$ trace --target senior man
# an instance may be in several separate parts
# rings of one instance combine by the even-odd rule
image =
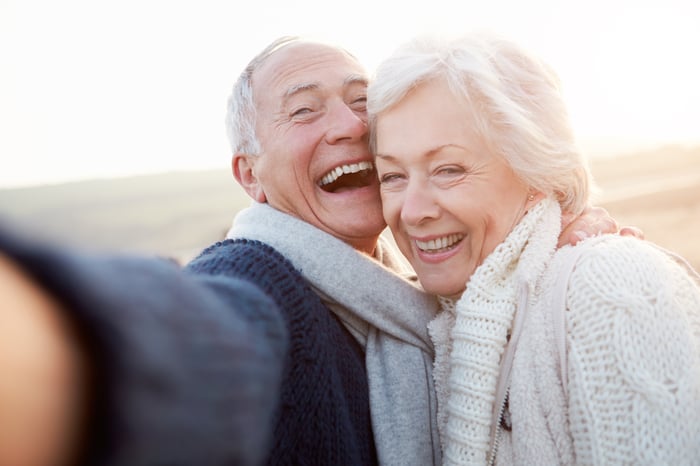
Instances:
[[[252,60],[234,87],[227,120],[233,150],[232,173],[256,203],[237,216],[227,240],[210,246],[182,271],[161,261],[131,258],[104,258],[43,247],[0,233],[0,273],[6,286],[0,294],[0,353],[4,367],[31,367],[34,371],[0,370],[1,434],[0,465],[58,464],[58,457],[96,464],[259,464],[436,464],[440,462],[431,371],[433,354],[425,329],[435,310],[435,301],[404,276],[403,262],[380,236],[384,226],[372,158],[368,151],[365,100],[367,77],[357,60],[341,48],[283,37]],[[577,222],[590,232],[614,229],[614,222],[598,211]]]

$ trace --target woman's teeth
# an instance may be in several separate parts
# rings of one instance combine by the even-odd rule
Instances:
[[[453,234],[439,238],[433,239],[427,242],[416,240],[415,243],[418,248],[419,249],[424,252],[433,253],[440,252],[451,247],[463,239],[465,235],[459,234]]]

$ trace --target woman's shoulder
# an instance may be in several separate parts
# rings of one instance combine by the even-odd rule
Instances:
[[[611,235],[603,238],[595,238],[555,255],[562,272],[565,259],[578,255],[566,287],[566,337],[568,356],[568,378],[572,432],[579,438],[579,455],[590,449],[592,457],[607,455],[629,458],[634,462],[655,464],[676,457],[682,460],[670,462],[676,464],[698,454],[697,435],[700,431],[699,381],[696,374],[700,373],[700,286],[697,279],[669,253],[645,241]],[[690,420],[682,427],[678,427],[678,418]]]
[[[564,248],[556,254],[550,269],[550,278],[565,275],[567,262],[575,261],[569,276],[566,291],[567,320],[588,327],[593,323],[620,319],[627,316],[640,325],[658,318],[689,321],[700,327],[700,280],[695,272],[678,261],[676,256],[646,241],[614,235],[589,239],[574,247]]]
[[[651,348],[663,345],[670,339],[693,346],[700,345],[700,281],[694,272],[677,261],[674,255],[648,242],[636,239],[611,235],[584,245],[569,278],[566,294],[567,326],[570,337],[583,341],[594,333],[602,332],[608,334],[603,339],[611,338],[617,342],[618,348]]]
[[[619,292],[626,290],[642,291],[646,287],[657,289],[665,283],[680,285],[685,282],[693,283],[696,289],[700,287],[696,273],[678,256],[648,241],[617,235],[605,235],[588,239],[576,246],[563,248],[555,254],[553,265],[553,273],[558,274],[568,261],[575,260],[569,282],[569,288],[586,287],[599,292],[609,289]]]

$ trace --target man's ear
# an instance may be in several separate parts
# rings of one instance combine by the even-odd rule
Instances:
[[[258,179],[253,168],[258,157],[239,153],[233,155],[232,162],[232,171],[234,176],[237,181],[251,198],[258,202],[262,203],[266,202],[266,197],[263,188]]]

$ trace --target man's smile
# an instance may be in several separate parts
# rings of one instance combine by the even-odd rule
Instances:
[[[343,189],[359,188],[368,186],[373,183],[374,167],[374,163],[367,161],[357,163],[347,164],[338,166],[332,169],[322,177],[318,184],[324,191],[333,193],[338,192]]]

